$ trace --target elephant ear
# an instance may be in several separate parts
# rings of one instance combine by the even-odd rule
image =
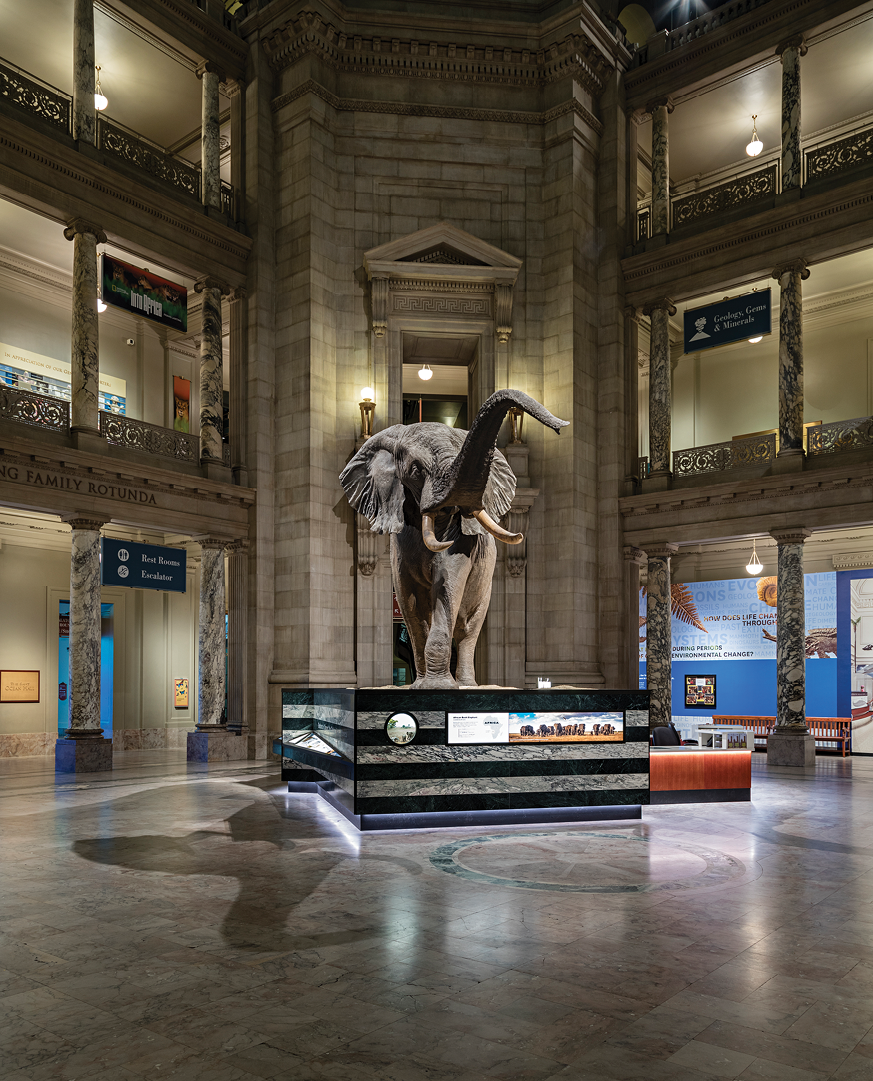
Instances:
[[[516,477],[506,459],[499,450],[495,449],[488,479],[483,496],[483,505],[486,512],[495,522],[499,522],[510,509],[517,485]],[[462,527],[464,534],[487,534],[477,521],[470,519],[462,519]]]
[[[403,507],[405,493],[401,482],[396,472],[394,452],[398,437],[404,429],[404,425],[394,425],[371,437],[356,453],[343,470],[339,478],[351,506],[369,520],[372,532],[381,533],[400,533],[404,527]]]

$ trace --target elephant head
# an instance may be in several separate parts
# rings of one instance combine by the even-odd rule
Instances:
[[[408,526],[420,529],[424,543],[433,553],[448,550],[461,532],[468,535],[486,532],[505,543],[519,543],[524,537],[506,531],[497,523],[510,508],[516,485],[514,475],[502,454],[495,447],[501,424],[511,408],[518,407],[556,432],[569,423],[556,417],[525,393],[510,389],[493,393],[482,406],[467,433],[436,423],[391,426],[370,438],[350,461],[339,477],[353,508],[369,519],[373,532],[399,534]],[[442,540],[437,536],[437,517]]]

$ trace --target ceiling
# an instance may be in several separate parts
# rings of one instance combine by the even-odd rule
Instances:
[[[764,147],[761,159],[777,154],[781,146],[781,64],[775,55],[757,68],[686,100],[680,96],[669,121],[670,178],[677,183],[733,165],[747,170],[751,161],[744,152],[752,131],[752,114],[757,114],[757,129]],[[806,142],[824,129],[873,112],[873,15],[871,11],[857,24],[813,42],[801,62],[802,128]],[[648,118],[638,131],[640,149],[649,157],[651,152],[651,124]]]
[[[110,101],[105,115],[166,148],[186,138],[201,125],[201,85],[194,70],[201,59],[141,20],[135,26],[120,7],[98,0],[95,4],[95,60],[101,67],[101,89]],[[3,28],[0,57],[69,95],[72,91],[72,60],[73,0],[0,0],[0,24]],[[219,104],[222,112],[229,108],[229,101],[222,97]]]

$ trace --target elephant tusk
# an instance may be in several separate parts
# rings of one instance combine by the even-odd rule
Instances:
[[[452,540],[441,542],[437,540],[434,530],[434,520],[432,515],[422,514],[422,532],[424,543],[428,549],[434,552],[442,552],[451,547],[454,542]]]
[[[494,522],[484,510],[474,511],[473,515],[486,530],[489,533],[497,539],[507,544],[520,544],[524,539],[523,533],[510,533]]]

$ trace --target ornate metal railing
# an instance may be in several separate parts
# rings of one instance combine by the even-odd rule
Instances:
[[[873,163],[873,128],[867,128],[825,145],[810,150],[805,154],[807,182],[818,178],[853,169],[859,166]]]
[[[809,456],[818,456],[847,450],[873,446],[873,417],[864,417],[821,425],[807,429],[807,452]]]
[[[754,437],[682,450],[673,452],[673,472],[675,476],[692,476],[753,466],[766,466],[776,458],[776,438],[775,434]]]
[[[637,460],[637,474],[640,479],[648,477],[650,469],[650,464],[648,456],[640,456]]]
[[[98,148],[189,195],[199,200],[201,189],[200,168],[173,156],[161,147],[126,129],[116,122],[100,116],[97,123],[97,140]]]
[[[66,434],[70,428],[70,404],[62,399],[36,394],[0,384],[0,419],[5,419],[40,428],[48,429]]]
[[[672,215],[673,227],[679,227],[713,214],[720,213],[778,193],[778,166],[774,164],[757,171],[740,176],[719,185],[672,199]]]
[[[0,64],[0,97],[8,103],[66,132],[70,131],[71,98],[55,88],[3,60]]]
[[[199,464],[200,454],[200,441],[197,435],[180,432],[117,414],[101,411],[99,417],[99,429],[108,444],[142,452],[192,464]]]
[[[724,4],[671,32],[667,37],[666,51],[671,51],[707,34],[761,6],[770,0],[734,0]]]

